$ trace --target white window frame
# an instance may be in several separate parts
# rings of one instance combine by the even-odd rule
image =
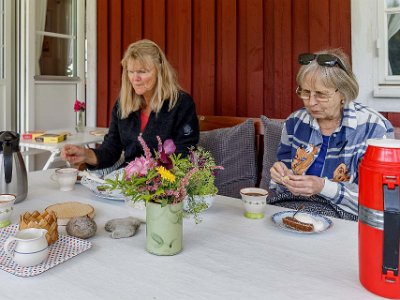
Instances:
[[[394,80],[396,76],[387,76],[387,48],[388,46],[385,37],[385,31],[387,37],[387,20],[384,16],[385,0],[351,0],[351,28],[352,50],[352,60],[353,70],[358,80],[360,87],[360,91],[359,96],[356,101],[364,103],[379,111],[386,112],[400,112],[400,82],[398,83]]]
[[[67,80],[77,80],[79,76],[78,75],[78,56],[80,49],[78,49],[79,46],[77,42],[77,38],[80,33],[77,27],[77,20],[79,20],[79,14],[83,13],[81,8],[79,10],[77,0],[72,0],[72,6],[71,10],[72,12],[71,19],[72,17],[73,30],[72,34],[66,34],[51,32],[36,30],[35,33],[38,38],[38,36],[58,38],[69,40],[72,46],[73,50],[73,73],[71,76],[67,75],[63,76],[55,75],[42,75],[36,74],[34,79],[41,80],[55,80],[53,79],[60,80],[64,79]]]
[[[389,63],[388,52],[388,20],[387,15],[393,13],[400,13],[400,7],[396,8],[386,8],[386,1],[378,1],[377,5],[378,19],[378,37],[377,41],[378,57],[378,84],[374,90],[374,96],[377,97],[387,96],[388,97],[396,97],[400,96],[400,76],[394,76],[388,74]]]
[[[4,56],[5,46],[5,5],[4,0],[0,0],[0,80],[4,80],[5,74]]]
[[[14,66],[12,66],[14,59],[14,53],[12,52],[13,46],[13,39],[11,33],[14,29],[12,22],[13,7],[14,3],[12,1],[2,0],[3,4],[2,10],[2,18],[0,29],[2,31],[0,34],[2,40],[0,46],[2,49],[0,66],[2,69],[0,76],[0,130],[15,130],[16,123],[15,116],[15,111],[14,98],[15,94],[14,89],[14,82],[12,79]]]

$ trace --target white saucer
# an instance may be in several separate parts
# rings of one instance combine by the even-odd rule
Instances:
[[[318,230],[310,231],[312,232],[299,231],[286,226],[283,222],[282,219],[286,217],[292,217],[295,212],[296,211],[282,211],[284,212],[279,212],[274,214],[271,218],[272,218],[272,222],[279,228],[288,231],[303,234],[314,234],[323,232],[327,230],[333,226],[333,222],[328,218],[319,214],[302,212],[298,213],[301,214],[308,215],[315,219],[316,222],[322,222],[322,226],[323,227]]]

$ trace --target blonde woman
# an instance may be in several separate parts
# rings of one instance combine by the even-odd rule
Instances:
[[[160,136],[161,140],[172,139],[177,147],[176,152],[186,155],[189,147],[196,145],[199,138],[199,130],[195,104],[191,96],[180,89],[174,71],[159,46],[150,40],[141,40],[129,45],[121,62],[123,69],[122,73],[120,94],[113,108],[109,131],[100,147],[96,149],[90,149],[72,145],[65,145],[60,156],[75,166],[84,163],[90,168],[103,169],[115,165],[124,150],[125,162],[129,162],[143,153],[142,147],[138,141],[138,135],[142,135],[150,149],[157,149],[157,141],[156,136]]]

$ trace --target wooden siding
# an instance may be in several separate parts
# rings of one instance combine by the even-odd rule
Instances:
[[[198,114],[259,117],[262,113],[272,118],[285,118],[302,104],[294,94],[295,84],[295,76],[298,70],[297,57],[299,53],[318,50],[330,47],[340,47],[351,54],[350,0],[167,0],[98,0],[98,99],[97,126],[108,126],[112,107],[119,93],[121,70],[120,61],[124,51],[130,43],[143,38],[152,39],[163,48],[169,60],[176,70],[182,87],[192,95],[196,103]]]

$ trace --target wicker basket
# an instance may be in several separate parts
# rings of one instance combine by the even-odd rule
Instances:
[[[39,213],[37,210],[32,213],[26,212],[20,216],[20,220],[19,227],[20,230],[28,228],[41,228],[47,230],[46,238],[49,245],[50,245],[57,241],[58,237],[58,233],[57,218],[54,212],[50,212],[44,211],[43,213]]]

